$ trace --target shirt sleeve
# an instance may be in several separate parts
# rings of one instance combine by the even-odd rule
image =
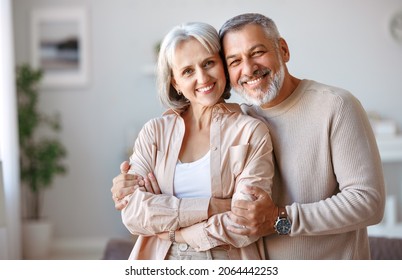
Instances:
[[[155,234],[184,227],[195,224],[207,218],[207,210],[204,206],[209,204],[209,198],[179,199],[171,195],[161,194],[157,195],[142,191],[138,188],[129,199],[129,203],[122,211],[122,217],[123,223],[132,234],[139,235],[155,235]]]
[[[235,187],[235,198],[244,186],[256,186],[262,188],[271,196],[274,171],[272,141],[266,125],[262,123],[256,127],[248,145],[246,153],[239,152],[238,157],[243,156],[244,162],[244,167],[238,174],[234,174],[236,176]],[[196,250],[203,251],[219,246],[228,245],[238,248],[246,246],[258,240],[261,236],[245,236],[236,234],[227,230],[227,226],[235,224],[230,220],[227,212],[211,216],[208,220],[186,228],[181,230],[182,236],[188,244]]]

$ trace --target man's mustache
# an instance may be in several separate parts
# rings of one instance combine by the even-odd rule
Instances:
[[[271,70],[267,68],[263,68],[265,69],[258,69],[254,71],[252,76],[248,76],[248,75],[242,77],[238,82],[238,83],[241,87],[243,84],[248,82],[257,78],[259,78],[263,76],[268,75],[270,74]]]

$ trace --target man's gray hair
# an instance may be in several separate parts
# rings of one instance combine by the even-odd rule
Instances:
[[[253,24],[261,26],[264,30],[268,37],[274,41],[276,45],[280,37],[280,34],[278,30],[276,25],[273,20],[263,15],[256,13],[245,13],[247,14],[242,14],[234,17],[226,21],[221,28],[219,32],[220,39],[222,41],[225,34],[232,31],[239,31],[245,26],[249,24]]]

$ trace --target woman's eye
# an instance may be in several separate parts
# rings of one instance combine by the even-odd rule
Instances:
[[[214,65],[214,61],[208,61],[205,63],[205,67],[209,67]]]
[[[192,69],[187,69],[183,71],[183,75],[189,75],[193,72]]]

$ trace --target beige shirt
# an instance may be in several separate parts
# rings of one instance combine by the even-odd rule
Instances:
[[[226,225],[232,224],[226,212],[208,218],[207,212],[210,198],[184,198],[180,199],[173,196],[173,176],[185,130],[184,121],[178,113],[170,110],[164,116],[151,120],[145,124],[136,141],[130,161],[135,173],[144,176],[150,172],[154,173],[163,194],[158,195],[138,190],[130,197],[128,205],[122,212],[122,219],[124,224],[131,233],[139,236],[129,259],[164,259],[172,242],[159,239],[155,234],[172,230],[182,229],[183,236],[187,243],[198,251],[204,251],[219,246],[227,246],[230,259],[265,259],[262,239],[256,236],[250,237],[233,234],[226,229]],[[211,192],[213,197],[222,198],[231,198],[236,190],[244,186],[259,186],[271,194],[271,189],[274,170],[272,155],[272,145],[269,131],[263,122],[242,114],[239,105],[222,103],[214,106],[210,131],[210,138]]]
[[[272,139],[276,163],[273,191],[273,198],[277,205],[285,207],[292,223],[291,236],[282,236],[272,235],[265,237],[267,258],[272,259],[370,259],[370,254],[367,231],[367,227],[380,222],[383,216],[385,201],[385,188],[381,161],[375,138],[366,113],[358,100],[345,90],[307,80],[303,80],[292,95],[279,105],[265,110],[258,107],[244,106],[246,113],[262,120],[268,125]]]

